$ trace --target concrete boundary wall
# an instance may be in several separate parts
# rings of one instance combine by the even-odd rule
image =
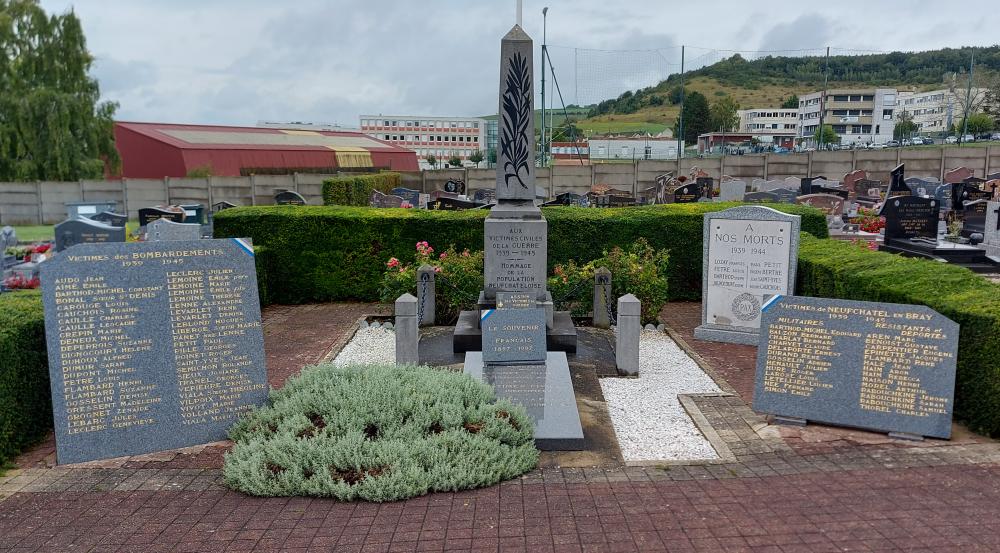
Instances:
[[[138,209],[161,204],[202,203],[208,205],[221,201],[242,205],[272,205],[275,192],[286,189],[299,191],[310,205],[322,205],[322,181],[334,175],[296,174],[237,177],[92,180],[73,182],[0,182],[0,224],[25,225],[57,223],[65,218],[65,202],[111,200],[116,202],[118,210],[136,219]],[[749,182],[756,178],[767,179],[823,175],[836,181],[854,169],[864,169],[876,180],[889,181],[889,171],[899,163],[906,163],[906,175],[942,178],[946,171],[961,166],[969,167],[978,178],[1000,170],[1000,148],[988,147],[950,147],[906,149],[862,150],[781,154],[760,154],[714,158],[685,158],[680,161],[681,174],[687,174],[695,165],[717,179],[725,174]],[[678,174],[676,160],[638,160],[634,162],[585,165],[573,164],[536,169],[536,182],[548,200],[564,192],[586,194],[594,184],[606,184],[635,194],[655,185],[655,176],[670,172]],[[459,168],[402,173],[402,186],[428,193],[441,189],[449,178],[465,180],[470,195],[479,189],[495,187],[495,169]]]

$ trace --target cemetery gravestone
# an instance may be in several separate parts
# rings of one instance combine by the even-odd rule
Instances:
[[[759,335],[761,307],[771,296],[794,294],[800,226],[800,216],[785,214],[765,206],[742,206],[723,211],[705,214],[703,229],[703,283],[702,324],[695,329],[695,338],[707,340],[756,345]]]
[[[8,248],[14,248],[17,244],[17,240],[16,233],[13,227],[9,226],[4,226],[0,231],[0,271],[17,264],[16,255],[8,254],[4,251]]]
[[[784,188],[781,188],[770,191],[778,197],[778,201],[782,203],[795,203],[798,196],[798,191],[796,190]]]
[[[868,176],[866,171],[860,169],[856,169],[848,173],[843,177],[842,182],[845,189],[850,190],[856,190],[855,186],[858,181],[867,180]]]
[[[713,197],[714,193],[714,180],[712,177],[704,176],[698,176],[695,181],[701,188],[701,192],[704,197],[709,199]]]
[[[55,241],[55,251],[59,252],[78,244],[116,242],[125,242],[125,227],[116,227],[85,218],[79,218],[61,222],[54,227]]]
[[[207,212],[203,204],[188,204],[186,205],[179,205],[179,207],[185,211],[185,223],[193,223],[201,225],[205,225],[208,224]]]
[[[941,184],[936,187],[932,196],[938,201],[942,211],[948,211],[952,210],[952,201],[953,185],[949,184]]]
[[[987,209],[990,202],[985,199],[980,199],[964,203],[962,214],[962,228],[960,234],[967,238],[976,233],[983,234],[985,231],[985,226],[987,215]]]
[[[889,187],[887,193],[887,198],[891,198],[905,196],[912,196],[912,191],[906,184],[904,178],[904,164],[900,164],[890,172],[891,177]]]
[[[265,403],[268,394],[260,312],[252,247],[243,239],[81,245],[42,264],[43,297],[58,463],[70,463],[151,452],[225,439],[230,425],[251,407]]]
[[[984,226],[984,240],[983,244],[987,249],[989,255],[996,256],[1000,255],[1000,202],[996,201],[988,202],[986,214],[986,220]]]
[[[742,180],[731,180],[720,183],[720,193],[718,199],[720,201],[741,201],[746,193],[746,182]]]
[[[950,438],[959,330],[959,325],[926,306],[865,302],[820,298],[783,296],[765,305],[758,354],[753,406],[756,411],[787,417],[896,433],[943,438]]]
[[[936,241],[938,232],[939,204],[936,199],[906,196],[887,199],[879,214],[885,218],[884,239],[888,241],[896,239],[908,240],[916,238]]]
[[[152,241],[191,240],[198,240],[202,238],[202,232],[201,225],[186,223],[178,223],[165,219],[160,219],[150,222],[146,227],[145,241]]]
[[[786,181],[782,180],[768,180],[762,182],[758,184],[756,191],[763,192],[767,192],[772,191],[777,189],[788,188]]]
[[[276,205],[293,205],[302,206],[307,204],[305,198],[297,192],[289,190],[283,190],[275,194],[274,199]]]
[[[119,214],[109,211],[104,211],[90,218],[93,220],[105,223],[112,226],[123,227],[127,224],[127,216],[123,214]]]
[[[398,187],[391,190],[391,194],[401,198],[415,208],[421,208],[425,207],[421,204],[420,197],[420,191],[401,187]]]
[[[973,172],[966,167],[959,167],[945,172],[943,181],[946,183],[961,183],[966,179],[973,176]]]
[[[154,220],[161,219],[167,219],[179,223],[184,222],[186,215],[183,209],[175,206],[170,206],[166,207],[153,207],[143,208],[138,210],[139,226],[144,227]]]
[[[212,205],[212,212],[217,213],[224,210],[233,208],[238,206],[228,201],[220,201]]]
[[[65,204],[67,211],[67,215],[68,219],[74,219],[82,217],[86,218],[90,218],[102,212],[107,211],[114,212],[117,206],[117,202],[108,200],[102,201],[93,201],[71,202]]]
[[[674,203],[693,203],[698,201],[703,196],[702,185],[697,182],[690,182],[676,189],[673,194]]]
[[[846,203],[845,199],[837,195],[825,194],[808,194],[810,195],[799,196],[795,202],[801,205],[806,205],[822,210],[827,217],[829,225],[843,224],[842,217],[844,213]]]
[[[772,192],[762,191],[757,192],[753,192],[745,194],[742,201],[749,203],[762,203],[769,202],[780,203],[780,197]]]

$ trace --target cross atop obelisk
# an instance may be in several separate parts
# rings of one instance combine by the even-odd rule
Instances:
[[[522,0],[517,0],[516,5],[516,25],[522,26]]]

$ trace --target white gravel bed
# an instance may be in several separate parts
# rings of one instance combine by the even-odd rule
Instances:
[[[640,335],[640,376],[636,378],[601,378],[600,382],[622,453],[626,461],[661,461],[719,459],[717,453],[695,425],[678,400],[678,395],[688,393],[717,393],[721,391],[711,378],[664,332],[643,330]]]
[[[382,327],[367,327],[359,329],[351,340],[346,344],[333,361],[334,366],[342,366],[350,364],[395,364],[395,335],[393,331]]]

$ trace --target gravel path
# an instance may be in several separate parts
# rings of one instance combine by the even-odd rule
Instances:
[[[395,364],[395,335],[393,331],[380,327],[368,327],[359,330],[337,355],[333,362],[334,366],[342,366],[350,364]]]
[[[712,379],[664,332],[643,330],[640,336],[640,378],[601,378],[600,383],[625,461],[648,461],[717,459],[718,455],[694,424],[681,405],[677,396],[686,393],[716,393],[721,392]]]

